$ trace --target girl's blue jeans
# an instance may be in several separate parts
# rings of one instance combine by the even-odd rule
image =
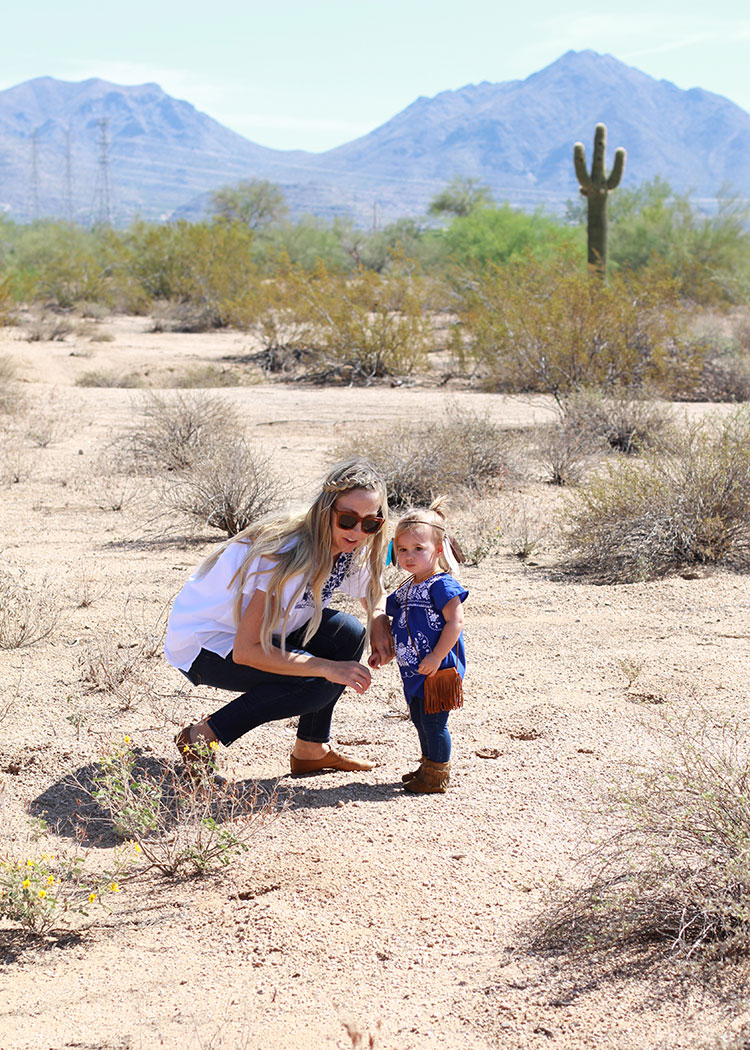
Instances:
[[[203,648],[186,674],[193,685],[204,685],[240,692],[239,696],[211,715],[207,721],[221,743],[227,746],[250,730],[268,722],[299,716],[297,735],[301,740],[324,743],[329,741],[333,709],[345,686],[330,682],[320,677],[285,676],[234,663],[231,653],[224,658]],[[358,619],[348,614],[325,608],[320,627],[310,640],[303,644],[304,626],[286,637],[287,651],[305,652],[325,659],[346,661],[359,660],[364,648],[366,631]]]
[[[447,727],[449,712],[427,713],[424,709],[424,698],[415,697],[409,701],[410,718],[417,730],[423,756],[433,762],[444,763],[449,761],[451,753],[451,737]]]

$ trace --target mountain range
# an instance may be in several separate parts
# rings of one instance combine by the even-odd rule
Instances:
[[[367,135],[323,153],[271,150],[240,136],[190,105],[166,94],[158,85],[120,86],[96,78],[73,84],[44,76],[0,92],[0,208],[17,221],[49,216],[87,222],[106,219],[123,225],[137,216],[154,221],[182,215],[193,219],[204,213],[212,190],[240,179],[267,178],[282,186],[293,216],[307,213],[325,218],[349,214],[360,224],[383,223],[404,215],[423,215],[429,202],[454,174],[476,178],[490,187],[496,199],[521,207],[559,210],[579,192],[572,165],[573,142],[583,141],[590,161],[595,123],[604,122],[608,129],[608,163],[618,145],[627,148],[624,187],[659,175],[680,192],[691,191],[695,200],[714,199],[721,190],[746,195],[750,172],[750,114],[723,97],[698,88],[685,91],[668,82],[655,79],[609,55],[571,51],[525,80],[477,84],[419,99]]]

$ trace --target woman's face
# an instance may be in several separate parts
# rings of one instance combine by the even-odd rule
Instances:
[[[357,521],[352,529],[344,529],[339,526],[337,512],[348,512],[360,519],[366,516],[374,516],[379,514],[381,507],[379,496],[375,491],[363,489],[355,489],[342,494],[336,498],[331,513],[331,553],[335,557],[339,554],[357,549],[368,538],[368,534],[363,531],[361,519]]]

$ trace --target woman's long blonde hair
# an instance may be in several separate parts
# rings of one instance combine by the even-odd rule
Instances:
[[[260,642],[265,653],[271,650],[273,633],[280,633],[282,652],[289,613],[309,585],[314,603],[313,615],[306,628],[304,642],[308,641],[320,626],[322,615],[322,589],[333,569],[331,522],[331,510],[337,498],[343,494],[359,489],[376,492],[379,498],[380,512],[386,520],[378,533],[367,535],[362,546],[356,551],[352,569],[367,565],[370,577],[365,598],[370,626],[375,605],[382,592],[382,574],[386,547],[387,509],[387,491],[383,479],[371,463],[364,459],[354,458],[336,464],[327,475],[315,500],[308,510],[281,516],[269,516],[254,523],[224,543],[198,567],[197,576],[205,576],[231,542],[245,544],[248,550],[230,584],[236,588],[234,608],[235,621],[238,625],[243,612],[243,593],[251,562],[259,556],[276,563],[267,584]],[[282,610],[281,600],[286,582],[300,574],[300,582],[286,610]]]

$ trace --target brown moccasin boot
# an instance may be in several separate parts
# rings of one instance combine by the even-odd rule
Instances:
[[[422,768],[422,766],[425,760],[425,756],[423,754],[420,758],[419,766],[416,770],[408,772],[402,775],[401,779],[404,784],[416,778],[419,774]]]
[[[450,762],[438,763],[425,759],[415,777],[404,784],[404,790],[413,793],[446,793],[449,784]]]

